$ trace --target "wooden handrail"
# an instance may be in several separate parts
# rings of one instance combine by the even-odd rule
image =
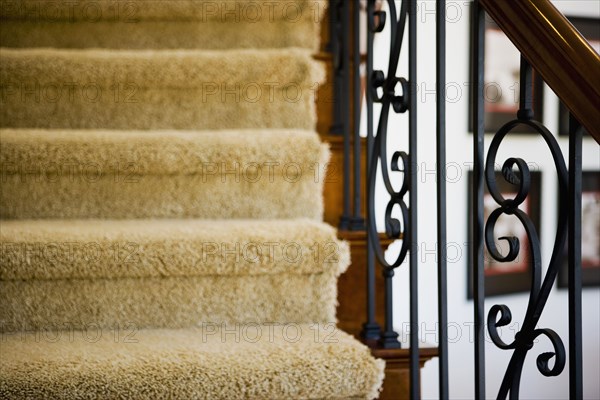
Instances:
[[[600,143],[600,57],[569,21],[547,0],[479,0],[485,10],[563,102],[566,106],[597,142]]]

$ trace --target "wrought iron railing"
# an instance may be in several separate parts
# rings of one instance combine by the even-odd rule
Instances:
[[[582,128],[575,116],[571,118],[568,157],[563,154],[555,137],[534,115],[531,57],[542,76],[558,86],[559,97],[566,90],[557,78],[556,64],[542,59],[548,55],[516,44],[521,51],[519,111],[494,134],[484,160],[484,8],[488,6],[499,27],[508,27],[504,18],[515,14],[508,9],[519,6],[519,18],[544,18],[560,22],[549,1],[497,2],[490,0],[475,0],[472,4],[471,61],[471,121],[473,130],[472,215],[471,269],[474,311],[475,399],[486,398],[485,345],[485,329],[498,349],[513,351],[498,393],[498,398],[518,398],[522,370],[527,353],[535,350],[535,338],[546,336],[554,350],[537,355],[537,369],[546,377],[563,373],[568,355],[571,399],[582,399],[581,298],[581,187]],[[377,339],[379,348],[399,348],[398,334],[394,329],[392,280],[396,269],[407,260],[409,269],[410,371],[410,397],[420,398],[418,287],[419,261],[417,257],[417,108],[416,93],[417,71],[417,2],[386,0],[387,11],[382,11],[375,0],[360,2],[330,0],[335,83],[334,130],[345,135],[345,201],[339,228],[354,230],[366,229],[368,238],[367,273],[367,317],[361,334],[368,340]],[[551,154],[558,179],[561,206],[569,209],[568,213],[560,213],[551,258],[546,262],[541,256],[539,234],[529,215],[520,207],[530,194],[531,174],[526,159],[510,157],[503,161],[500,178],[496,171],[498,149],[516,127],[526,126],[542,138]],[[448,361],[446,190],[446,111],[445,107],[446,67],[446,1],[436,0],[436,108],[437,268],[439,371],[439,398],[449,398]],[[509,262],[518,257],[524,246],[531,255],[531,284],[526,312],[519,331],[509,343],[503,341],[497,329],[512,322],[509,306],[496,303],[485,316],[484,248],[497,262]],[[598,118],[598,81],[590,79],[584,74],[600,70],[600,60],[593,52],[564,67],[563,74],[570,74],[568,85],[596,85],[577,89],[579,98],[569,97],[567,103],[595,139],[600,140]],[[568,242],[569,324],[568,353],[560,336],[549,327],[537,327],[557,275],[566,242]],[[366,223],[361,214],[360,133],[361,101],[359,68],[361,35],[366,36],[366,103],[365,112],[367,144],[367,200]],[[375,193],[376,185],[383,185],[389,198],[385,211],[384,230],[388,238],[402,240],[398,254],[391,263],[385,256],[375,216],[376,210]],[[395,151],[388,159],[388,121],[391,113],[408,113],[408,125],[401,134],[408,138],[408,149]],[[387,24],[390,34],[390,49],[387,70],[373,70],[373,42]],[[516,237],[494,237],[494,227],[499,217],[504,214],[517,216],[526,233],[526,242]],[[385,283],[385,318],[383,330],[375,320],[375,259],[381,265]],[[484,184],[488,189],[497,206],[484,222]],[[400,53],[408,51],[408,76],[400,75],[398,69]],[[498,188],[498,178],[514,187],[514,196],[505,197]],[[583,42],[572,27],[558,26],[557,31],[563,30],[563,36]],[[360,32],[359,4],[366,5],[366,32]],[[401,175],[403,181],[398,191],[392,186],[391,173]],[[509,248],[503,255],[495,244],[503,240]],[[381,111],[376,122],[373,103],[380,103]],[[513,34],[509,37],[517,42],[528,34]],[[539,14],[522,12],[525,3]],[[526,23],[521,21],[509,29],[521,29]],[[400,209],[400,220],[393,215],[393,209]],[[544,23],[532,21],[531,25],[539,29]],[[578,42],[573,48],[588,51]],[[351,107],[350,92],[351,78],[353,90]],[[574,73],[586,78],[572,79]],[[351,190],[354,208],[350,210]]]

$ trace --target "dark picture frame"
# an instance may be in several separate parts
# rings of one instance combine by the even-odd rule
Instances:
[[[583,286],[600,286],[600,171],[582,171],[582,268],[581,273]],[[563,261],[560,267],[558,277],[558,288],[568,288],[568,251],[565,245]]]
[[[521,223],[516,216],[501,215],[496,224],[495,231],[496,244],[502,254],[506,254],[506,246],[505,241],[497,239],[502,236],[517,236],[520,241],[520,253],[515,261],[507,263],[499,263],[492,258],[484,243],[484,281],[486,297],[496,296],[529,291],[531,286],[531,258],[528,241]],[[519,206],[531,219],[539,237],[541,236],[540,225],[541,195],[541,171],[531,171],[531,184],[529,194],[523,203]],[[512,198],[516,195],[518,187],[507,182],[500,171],[496,171],[496,181],[499,189],[505,198]],[[469,230],[468,243],[473,244],[472,223],[473,201],[471,191],[473,181],[472,170],[468,172],[469,189],[469,200],[468,223]],[[495,209],[499,207],[489,193],[486,186],[484,192],[484,222],[486,222],[490,213]],[[467,293],[468,300],[473,298],[472,282],[473,278],[473,270],[469,268],[468,276]],[[469,258],[469,266],[474,265]]]
[[[484,104],[484,133],[495,133],[506,123],[517,118],[517,114],[519,106],[519,93],[520,53],[504,33],[490,17],[485,12],[484,65],[484,86],[483,90]],[[544,83],[541,77],[536,71],[532,69],[533,103],[534,119],[543,122],[544,98],[543,99]],[[536,133],[533,129],[525,125],[519,125],[511,131],[517,133]],[[472,119],[472,107],[469,107],[469,131],[473,132]],[[474,99],[469,99],[471,106]],[[471,48],[470,55],[475,54]],[[475,42],[471,39],[471,45]]]
[[[599,53],[600,51],[600,18],[584,17],[572,17],[567,16],[567,18],[574,26],[590,43]],[[562,101],[559,100],[558,121],[558,130],[559,136],[569,136],[569,111]],[[588,134],[583,128],[584,136]]]

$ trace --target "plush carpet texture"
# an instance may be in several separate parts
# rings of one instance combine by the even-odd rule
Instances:
[[[0,12],[0,44],[9,47],[100,48],[155,49],[188,49],[268,48],[303,47],[317,51],[319,44],[319,27],[326,15],[327,0],[231,1],[166,0],[160,1],[133,0],[118,2],[111,0],[87,0],[79,1],[63,0],[48,2],[36,0],[2,1]]]
[[[0,172],[2,180],[0,217],[5,218],[164,218],[183,217],[206,218],[322,218],[323,208],[322,191],[329,152],[314,132],[298,130],[177,131],[128,131],[0,129]],[[329,173],[326,179],[342,179]]]
[[[46,22],[3,20],[0,24],[0,44],[9,47],[38,47],[81,48],[90,47],[124,49],[141,49],[151,47],[157,49],[181,49],[204,48],[208,49],[235,48],[271,48],[302,47],[317,49],[319,44],[314,35],[319,26],[310,20],[299,20],[294,17],[286,20],[268,20],[268,13],[256,22],[252,16],[248,18],[241,17],[235,24],[220,20],[194,21],[179,21],[147,20],[132,24],[125,19],[114,22],[110,21],[84,21],[76,23],[66,21]],[[304,11],[301,13],[310,15],[311,11]],[[233,25],[236,29],[230,34]]]
[[[328,4],[328,0],[219,0],[129,0],[123,4],[119,4],[114,0],[79,0],[75,2],[64,0],[43,1],[37,0],[18,0],[12,1],[4,0],[0,12],[0,18],[8,20],[59,21],[71,22],[94,21],[113,21],[119,17],[133,23],[151,20],[186,21],[221,21],[231,23],[235,23],[244,16],[249,20],[296,20],[313,19],[315,15],[304,11],[325,10]]]
[[[85,164],[95,165],[100,171],[109,172],[119,162],[135,163],[135,171],[141,175],[165,175],[209,173],[213,164],[226,164],[223,168],[232,169],[238,163],[249,167],[255,164],[273,165],[275,170],[276,163],[287,164],[294,163],[306,168],[328,160],[329,156],[315,131],[282,129],[195,131],[137,131],[13,129],[0,129],[0,139],[3,145],[0,149],[0,169],[7,172],[13,164],[27,171],[44,171],[43,167],[53,163],[57,165],[73,165],[75,174],[85,173]],[[246,175],[256,176],[248,171]]]
[[[5,331],[24,331],[54,329],[65,324],[82,330],[88,325],[107,327],[117,324],[131,323],[138,327],[159,327],[182,328],[198,325],[205,321],[259,323],[263,322],[330,323],[335,322],[336,290],[337,279],[333,273],[297,275],[292,274],[180,277],[145,278],[96,279],[90,280],[82,279],[14,281],[0,281],[0,330]]]
[[[207,323],[201,328],[178,330],[140,330],[130,326],[119,326],[104,330],[90,327],[85,331],[70,330],[54,332],[4,334],[3,339],[6,348],[0,361],[0,397],[17,399],[34,398],[94,399],[117,398],[154,399],[178,398],[185,399],[373,399],[383,378],[383,361],[373,359],[368,349],[331,325],[268,324],[226,325]]]
[[[325,77],[324,66],[315,60],[327,1],[323,0],[78,0],[2,0],[0,7],[0,385],[0,398],[23,399],[374,399],[380,394],[385,363],[372,357],[368,348],[336,327],[337,280],[350,264],[349,244],[337,239],[336,229],[323,223],[323,183],[341,178],[337,172],[326,174],[330,153],[316,132],[315,95]]]
[[[330,273],[336,276],[343,272],[349,264],[349,252],[346,243],[338,240],[333,228],[321,222],[309,220],[229,220],[223,221],[186,219],[179,220],[63,220],[3,221],[0,233],[0,281],[15,281],[73,279],[174,277],[283,274],[303,274]]]
[[[136,220],[122,221],[93,220],[55,221],[3,221],[0,238],[2,247],[0,274],[0,320],[8,330],[43,329],[65,323],[81,328],[90,323],[106,327],[118,323],[132,323],[139,327],[180,327],[193,326],[207,320],[234,322],[292,321],[305,323],[313,321],[335,322],[336,279],[349,265],[349,252],[346,244],[337,240],[334,229],[322,223],[309,220],[232,220],[218,222],[207,220]]]
[[[164,176],[149,175],[139,178],[120,175],[116,179],[114,175],[99,178],[91,176],[74,176],[73,181],[62,179],[54,182],[29,175],[23,182],[20,177],[8,177],[3,185],[1,198],[5,205],[1,214],[2,218],[143,218],[163,217],[167,218],[182,217],[205,218],[291,218],[299,217],[320,218],[322,214],[322,204],[316,201],[312,190],[318,186],[313,181],[295,182],[280,180],[281,184],[275,185],[265,179],[255,183],[242,181],[227,183],[211,179],[214,184],[210,185],[202,175]]]
[[[1,48],[0,79],[3,85],[2,106],[0,110],[0,125],[4,127],[33,128],[112,129],[226,129],[249,128],[285,128],[314,129],[316,118],[314,104],[316,91],[324,76],[322,66],[312,59],[310,52],[302,49],[209,51],[205,50],[102,50],[11,49]]]

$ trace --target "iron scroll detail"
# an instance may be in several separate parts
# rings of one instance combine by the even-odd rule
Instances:
[[[377,134],[373,137],[374,142],[372,152],[369,156],[368,181],[368,211],[370,216],[375,216],[375,189],[378,169],[381,171],[383,182],[387,192],[390,196],[385,212],[385,233],[389,239],[403,239],[401,249],[395,261],[391,263],[387,263],[381,244],[375,218],[368,218],[369,239],[379,262],[387,274],[393,274],[392,270],[398,267],[405,259],[409,249],[408,230],[409,209],[405,201],[405,196],[410,189],[410,180],[408,172],[410,167],[410,155],[403,151],[396,151],[388,162],[387,149],[388,121],[391,108],[397,113],[403,113],[409,110],[409,99],[410,93],[408,81],[402,77],[397,77],[396,73],[406,25],[407,13],[407,2],[403,0],[398,17],[395,2],[388,0],[389,14],[389,20],[383,11],[375,11],[366,17],[371,18],[370,25],[374,32],[381,32],[388,20],[390,24],[391,48],[388,66],[387,74],[380,70],[374,70],[369,80],[373,101],[381,104],[381,112],[377,127]],[[393,172],[403,172],[403,177],[401,187],[397,192],[391,182],[389,168]],[[396,204],[400,210],[402,221],[393,217],[392,212]],[[395,94],[399,86],[402,94]]]
[[[554,136],[540,123],[528,118],[512,120],[504,125],[495,135],[490,145],[485,166],[485,181],[491,195],[498,207],[491,212],[485,225],[484,236],[486,246],[492,258],[500,262],[508,262],[516,259],[522,249],[518,237],[499,237],[508,244],[508,252],[504,255],[500,254],[495,243],[494,228],[499,217],[504,214],[516,216],[524,228],[531,256],[531,284],[527,309],[521,328],[516,334],[512,342],[506,343],[500,336],[498,328],[512,323],[512,315],[509,307],[502,304],[492,306],[487,317],[488,330],[493,343],[500,349],[513,351],[498,394],[498,399],[504,399],[510,394],[511,399],[519,397],[520,379],[524,362],[529,351],[533,349],[535,340],[541,336],[547,337],[553,347],[553,351],[541,353],[537,357],[537,369],[545,376],[557,376],[563,371],[566,361],[565,347],[559,335],[550,328],[536,328],[557,275],[567,237],[567,215],[560,212],[554,245],[546,274],[542,280],[542,263],[539,236],[532,221],[526,213],[519,208],[528,196],[531,182],[529,167],[523,159],[511,157],[505,160],[502,166],[502,178],[517,189],[513,198],[505,198],[498,189],[495,166],[498,149],[506,136],[517,126],[523,124],[528,126],[543,138],[552,156],[558,178],[559,191],[560,195],[559,204],[566,204],[566,195],[568,191],[568,173],[561,150]],[[550,368],[550,361],[554,357],[554,365]]]

